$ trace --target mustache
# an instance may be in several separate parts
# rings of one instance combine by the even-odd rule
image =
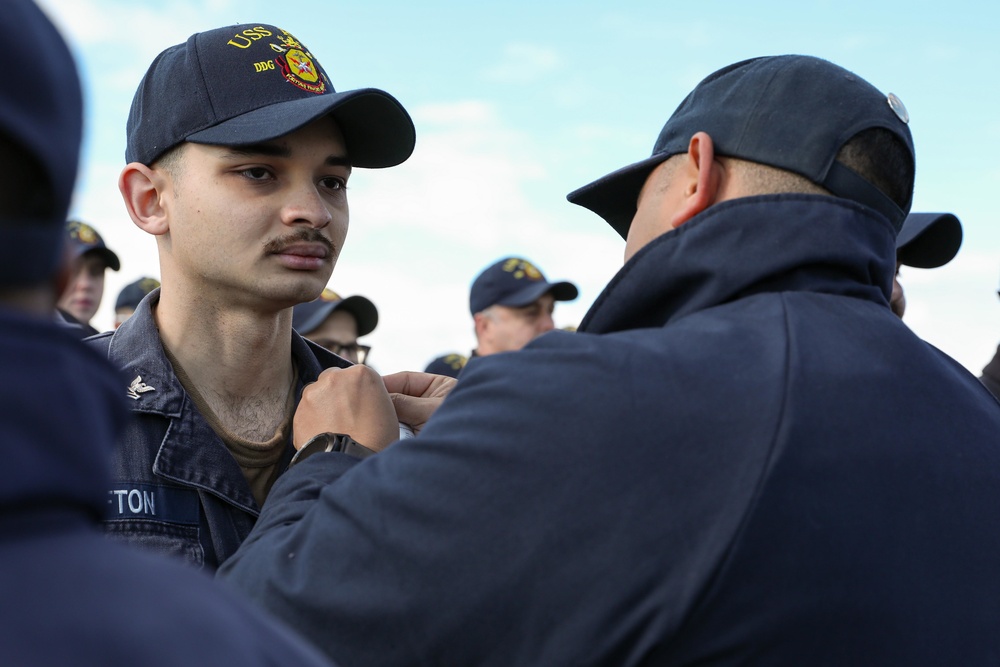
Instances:
[[[278,238],[267,241],[264,245],[265,252],[272,254],[280,253],[289,247],[297,243],[307,242],[308,243],[318,243],[323,245],[327,248],[331,255],[335,255],[332,241],[323,234],[319,230],[311,228],[303,228],[292,233]]]

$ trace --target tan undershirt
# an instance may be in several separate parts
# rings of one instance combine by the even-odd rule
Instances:
[[[280,472],[278,464],[282,457],[289,437],[295,404],[295,398],[298,375],[297,367],[293,360],[293,372],[284,410],[284,417],[271,438],[263,442],[252,441],[233,434],[224,426],[173,355],[164,346],[164,351],[173,368],[178,379],[208,424],[220,438],[239,465],[259,507],[263,505],[269,491]]]

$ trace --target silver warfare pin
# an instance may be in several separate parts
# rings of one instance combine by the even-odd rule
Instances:
[[[140,397],[140,393],[155,391],[155,388],[145,384],[141,380],[141,376],[137,376],[130,384],[130,385],[127,389],[127,395],[134,400],[138,400]]]
[[[890,107],[896,115],[903,123],[908,124],[910,118],[907,110],[903,103],[898,96],[893,93],[888,93],[887,100]]]

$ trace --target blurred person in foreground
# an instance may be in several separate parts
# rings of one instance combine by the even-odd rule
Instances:
[[[52,311],[73,270],[64,253],[65,221],[77,173],[83,116],[81,87],[71,53],[50,21],[31,0],[5,0],[0,27],[32,53],[31,67],[8,66],[0,72],[0,223],[0,442],[5,462],[0,471],[0,583],[3,617],[0,634],[4,665],[72,665],[81,667],[233,664],[262,666],[305,665],[316,667],[331,664],[278,620],[269,617],[204,574],[163,558],[110,542],[99,529],[98,519],[108,501],[107,488],[112,443],[129,417],[119,376],[109,363],[51,320]]]
[[[255,529],[219,575],[283,617],[344,664],[579,665],[991,665],[1000,657],[1000,569],[1000,410],[986,389],[962,365],[918,338],[889,308],[895,263],[895,239],[912,202],[915,164],[908,114],[900,99],[826,59],[786,54],[741,61],[707,76],[681,103],[656,138],[652,155],[569,194],[569,200],[598,212],[625,240],[624,262],[574,332],[550,331],[516,352],[471,360],[452,391],[418,434],[358,463],[337,452],[311,454],[278,480]],[[397,417],[386,394],[407,381],[418,396],[432,375],[410,374],[382,384],[363,368],[324,373],[305,393],[294,420],[301,436],[322,431],[378,448]]]

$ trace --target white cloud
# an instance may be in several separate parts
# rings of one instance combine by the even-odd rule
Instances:
[[[438,238],[463,238],[465,244],[486,248],[499,245],[514,227],[529,227],[537,218],[522,189],[524,183],[544,176],[545,171],[528,136],[504,126],[493,108],[481,102],[459,102],[451,105],[438,105],[414,109],[414,116],[420,130],[414,154],[403,166],[385,171],[357,174],[358,185],[352,204],[372,226],[385,225],[417,229],[423,234]],[[474,223],[475,234],[469,233]]]

